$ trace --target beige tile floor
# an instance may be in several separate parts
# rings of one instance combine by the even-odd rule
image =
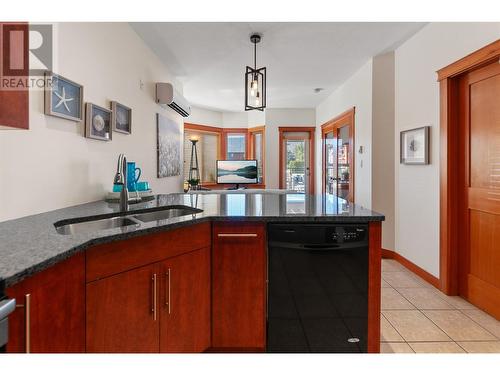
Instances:
[[[458,296],[447,296],[394,260],[384,259],[382,263],[381,338],[381,353],[500,353],[500,322]]]

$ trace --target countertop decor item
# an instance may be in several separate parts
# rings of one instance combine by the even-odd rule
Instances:
[[[259,34],[253,34],[250,36],[250,40],[254,45],[254,67],[247,66],[245,76],[245,111],[252,110],[256,110],[263,111],[266,106],[266,67],[257,68],[256,59],[256,46],[261,40],[262,36]]]
[[[176,122],[158,113],[157,116],[157,173],[158,178],[160,178],[180,175],[181,171],[181,131],[179,126]]]
[[[45,72],[45,107],[44,114],[59,117],[78,122],[82,121],[83,117],[83,86],[60,75],[49,72]]]
[[[131,134],[132,120],[132,109],[126,106],[115,101],[111,101],[112,119],[112,127],[114,131],[125,134]]]
[[[111,110],[98,106],[92,103],[86,103],[85,133],[85,137],[93,139],[107,141],[112,141],[111,120]]]
[[[429,142],[430,126],[426,126],[404,131],[400,132],[400,163],[405,164],[417,164],[415,165],[429,164]]]

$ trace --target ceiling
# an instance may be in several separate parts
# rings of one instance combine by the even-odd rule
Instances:
[[[257,46],[257,67],[267,66],[267,108],[313,108],[346,80],[371,57],[394,49],[425,25],[424,23],[131,23],[132,27],[168,67],[177,79],[183,84],[185,97],[195,106],[224,111],[244,111],[244,68],[253,63],[253,46],[248,38],[252,32],[262,33],[262,40]],[[314,88],[324,88],[321,92],[315,93]]]

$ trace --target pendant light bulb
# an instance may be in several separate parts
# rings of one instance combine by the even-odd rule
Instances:
[[[250,95],[255,97],[258,90],[258,82],[256,78],[254,78],[251,83],[250,88]]]
[[[255,104],[256,106],[260,106],[260,94],[257,90],[256,95]]]

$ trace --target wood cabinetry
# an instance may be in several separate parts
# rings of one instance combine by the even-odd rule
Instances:
[[[87,304],[86,308],[87,324],[86,336],[87,346],[87,352],[121,353],[130,352],[142,353],[147,352],[159,352],[158,286],[159,265],[154,264],[126,272],[87,284]]]
[[[203,249],[169,259],[162,263],[162,283],[160,289],[161,294],[159,298],[160,304],[159,310],[160,322],[160,352],[202,352],[210,347],[210,304],[211,289],[210,276],[210,246]]]
[[[266,311],[266,234],[265,225],[261,223],[213,223],[212,268],[212,345],[214,350],[227,351],[265,351],[266,333],[265,329]]]
[[[86,331],[88,352],[202,352],[210,347],[210,225],[207,223],[155,235],[99,246],[99,251],[92,249],[87,255],[87,280],[96,279],[87,283],[87,326]],[[112,269],[118,273],[108,276]],[[102,263],[110,265],[110,267],[102,267]]]
[[[9,318],[9,334],[8,351],[12,353],[21,353],[25,352],[38,353],[72,353],[85,352],[85,254],[78,254],[7,289],[7,295],[16,299],[18,306],[14,312]]]

